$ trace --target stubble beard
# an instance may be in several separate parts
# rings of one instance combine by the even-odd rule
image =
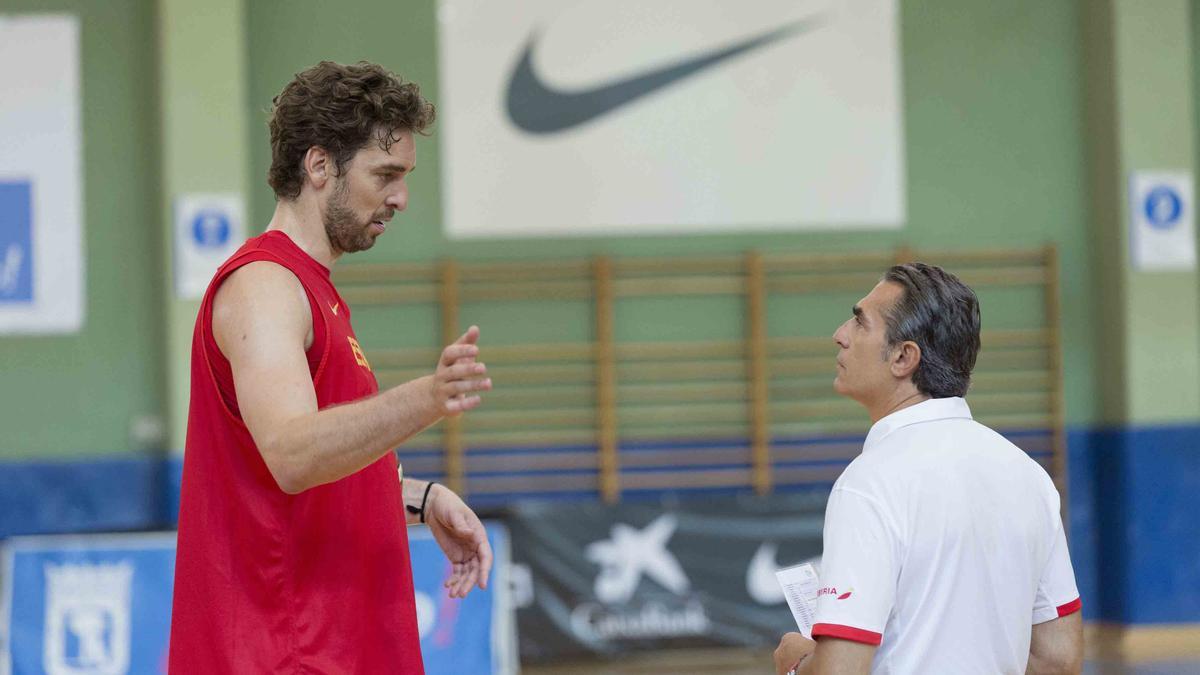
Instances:
[[[327,201],[323,222],[328,239],[333,250],[338,253],[351,253],[369,249],[375,244],[375,238],[368,233],[369,223],[360,223],[355,214],[348,204],[348,187],[346,179],[342,176],[336,179],[334,191]]]

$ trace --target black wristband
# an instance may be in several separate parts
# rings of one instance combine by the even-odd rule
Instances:
[[[406,505],[407,512],[414,514],[419,514],[420,523],[425,523],[425,510],[428,497],[430,490],[436,483],[436,481],[429,481],[424,492],[420,508],[415,507],[411,505]]]

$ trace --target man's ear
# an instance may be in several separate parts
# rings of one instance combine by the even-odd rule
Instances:
[[[321,190],[329,179],[333,177],[333,162],[328,152],[320,146],[311,146],[303,158],[303,167],[308,180],[317,191]]]
[[[911,378],[915,374],[921,359],[921,349],[914,341],[905,341],[895,348],[891,356],[890,370],[894,377],[901,379]]]

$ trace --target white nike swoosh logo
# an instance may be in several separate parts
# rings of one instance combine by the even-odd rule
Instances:
[[[776,576],[776,572],[781,568],[776,562],[778,545],[772,542],[768,542],[761,545],[757,550],[748,567],[746,577],[746,587],[748,595],[756,602],[761,605],[773,605],[785,602],[785,596]],[[820,556],[817,556],[794,564],[800,564],[807,562],[819,566]]]

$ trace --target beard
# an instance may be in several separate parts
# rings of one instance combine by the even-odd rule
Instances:
[[[326,233],[333,250],[339,253],[351,253],[369,249],[375,244],[375,237],[369,233],[370,222],[360,222],[348,203],[348,186],[344,176],[336,179],[335,189],[327,202],[323,222]]]

